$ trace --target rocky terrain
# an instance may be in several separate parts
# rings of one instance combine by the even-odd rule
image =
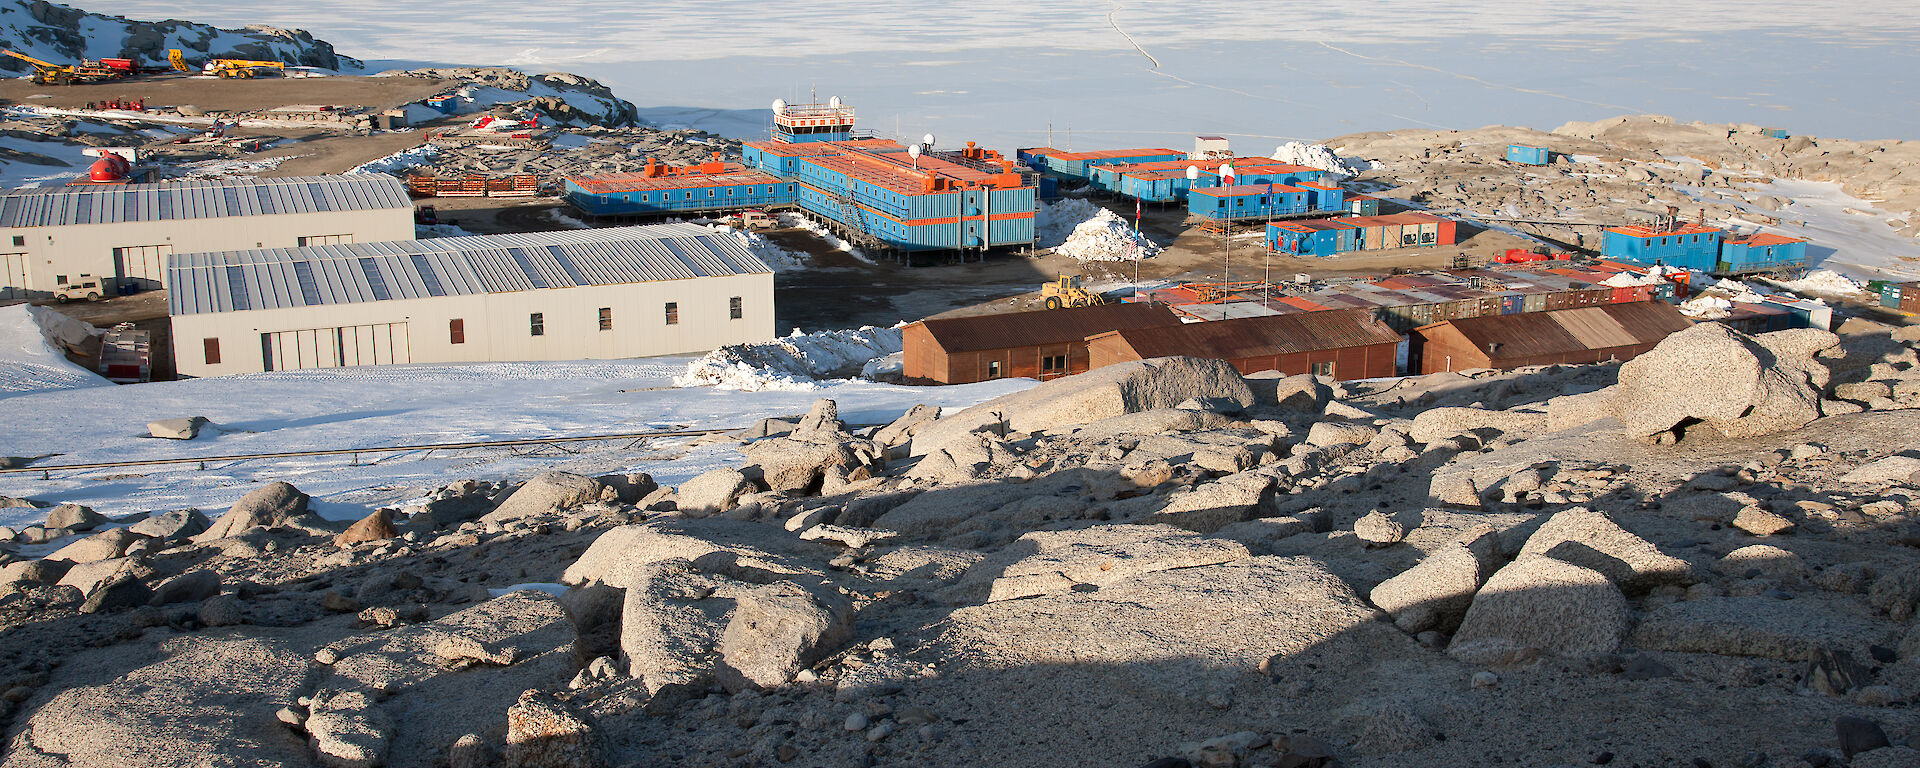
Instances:
[[[643,474],[459,480],[345,526],[319,519],[296,487],[267,483],[225,511],[175,510],[110,520],[76,504],[48,507],[43,525],[0,532],[0,691],[9,766],[655,766],[878,765],[1237,766],[1559,765],[1896,766],[1920,761],[1920,631],[1920,460],[1903,436],[1920,425],[1919,335],[1876,326],[1749,336],[1703,323],[1625,365],[1539,368],[1333,384],[1308,376],[1240,375],[1222,362],[1171,357],[1098,369],[945,415],[917,407],[886,427],[850,431],[825,399],[799,420],[770,419],[719,440],[739,443],[745,461],[664,489]]]
[[[242,29],[221,29],[205,24],[176,20],[149,22],[96,13],[40,0],[5,0],[0,3],[0,45],[49,61],[70,63],[80,59],[129,58],[144,66],[168,66],[169,49],[181,49],[190,59],[217,58],[280,61],[288,64],[340,71],[358,71],[362,62],[336,54],[332,45],[303,30],[289,30],[254,24]],[[29,72],[32,67],[20,59],[0,58],[0,69],[13,72]]]
[[[438,148],[420,168],[438,175],[458,176],[467,174],[500,175],[529,173],[556,179],[567,175],[639,172],[645,168],[649,158],[672,165],[699,164],[717,156],[737,163],[740,158],[740,142],[693,130],[665,130],[639,126],[622,128],[593,127],[573,129],[568,132],[586,140],[572,146],[561,144],[542,150],[504,149],[473,146]]]
[[[1668,117],[1643,115],[1564,125],[1549,132],[1500,126],[1464,131],[1408,130],[1354,134],[1327,141],[1343,155],[1363,157],[1375,166],[1359,177],[1432,209],[1484,219],[1514,219],[1613,225],[1647,221],[1676,205],[1684,218],[1723,221],[1744,209],[1748,221],[1778,210],[1789,201],[1743,187],[1779,179],[1838,182],[1852,196],[1872,201],[1899,218],[1888,223],[1909,237],[1920,234],[1920,145],[1898,140],[1853,140],[1800,136],[1770,138],[1756,125],[1679,123]],[[1524,227],[1570,244],[1598,248],[1598,228],[1590,226],[1553,226],[1549,224]],[[1536,167],[1507,164],[1503,156],[1509,144],[1547,147],[1557,154],[1551,165]]]

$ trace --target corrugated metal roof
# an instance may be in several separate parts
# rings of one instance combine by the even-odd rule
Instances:
[[[383,173],[332,176],[265,178],[206,179],[115,185],[28,188],[0,191],[0,227],[30,227],[365,210],[412,209],[412,203],[400,181]]]
[[[920,322],[943,350],[948,353],[1016,348],[1081,341],[1089,336],[1119,329],[1178,324],[1180,319],[1166,305],[1155,303],[1120,303],[1095,306],[924,320]]]
[[[1561,310],[1464,318],[1436,323],[1422,328],[1450,325],[1478,349],[1489,350],[1490,360],[1523,359],[1593,349],[1600,349],[1658,342],[1668,335],[1692,324],[1672,306],[1662,301],[1640,301]]]
[[[1378,344],[1397,344],[1402,338],[1371,312],[1363,310],[1345,310],[1248,317],[1182,325],[1119,330],[1115,331],[1142,359],[1178,355],[1225,359],[1229,360]]]
[[[688,223],[648,226],[366,243],[287,249],[270,249],[170,255],[168,263],[170,313],[177,315],[508,292],[587,285],[610,285],[772,272],[737,237]]]

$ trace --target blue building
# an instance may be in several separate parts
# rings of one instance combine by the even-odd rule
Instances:
[[[1770,234],[1756,234],[1726,239],[1722,245],[1720,257],[1715,272],[1726,274],[1740,274],[1752,272],[1761,272],[1800,267],[1806,264],[1806,240]]]
[[[1713,272],[1719,267],[1721,242],[1726,232],[1717,228],[1696,224],[1684,224],[1671,228],[1658,228],[1636,225],[1611,228],[1603,231],[1602,254],[1607,259],[1641,265],[1663,264],[1703,272]]]

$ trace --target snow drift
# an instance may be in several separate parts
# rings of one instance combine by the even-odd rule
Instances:
[[[1036,246],[1042,248],[1056,248],[1064,244],[1079,225],[1092,219],[1105,209],[1083,198],[1065,198],[1054,202],[1043,202],[1036,214]]]
[[[887,328],[866,326],[856,330],[839,330],[804,333],[797,329],[789,336],[770,341],[726,346],[690,363],[683,375],[673,378],[676,387],[710,386],[746,391],[783,390],[804,390],[816,387],[818,380],[849,377],[861,371],[869,361],[902,352],[902,324]]]

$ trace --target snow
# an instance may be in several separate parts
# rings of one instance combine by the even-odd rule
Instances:
[[[16,136],[0,136],[0,148],[11,151],[41,155],[61,165],[44,165],[23,160],[0,160],[0,187],[12,188],[23,187],[63,186],[85,172],[97,158],[81,153],[90,146],[54,141],[37,141]]]
[[[422,224],[415,224],[416,239],[426,239],[474,236],[480,234],[466,229],[455,224],[447,224],[443,223],[430,225]]]
[[[824,226],[808,217],[797,213],[783,212],[775,216],[780,224],[785,227],[805,229],[824,241],[831,247],[844,252],[863,262],[874,263],[862,251],[828,231]]]
[[[392,173],[430,165],[438,155],[439,149],[436,145],[424,144],[398,152],[362,164],[346,172],[352,174]]]
[[[1658,285],[1666,281],[1656,277],[1638,275],[1627,272],[1615,273],[1601,283],[1610,287],[1634,287],[1652,285]]]
[[[95,373],[68,360],[41,329],[39,318],[47,309],[22,304],[0,307],[0,398],[12,398],[25,393],[106,386],[112,384]]]
[[[1739,185],[1750,200],[1771,195],[1791,202],[1779,211],[1766,211],[1750,205],[1743,206],[1757,215],[1780,220],[1777,226],[1735,219],[1730,222],[1739,227],[1808,240],[1808,266],[1830,271],[1857,281],[1877,279],[1920,280],[1920,239],[1904,236],[1887,223],[1896,216],[1878,209],[1870,202],[1848,195],[1839,183],[1777,179],[1767,184],[1745,183]]]
[[[760,418],[804,413],[816,397],[834,398],[849,423],[885,423],[917,403],[958,408],[1033,386],[1031,379],[946,387],[904,387],[856,381],[819,382],[813,390],[749,392],[711,387],[676,389],[670,383],[692,358],[680,356],[634,360],[386,366],[292,371],[134,385],[52,389],[85,385],[87,377],[69,369],[37,391],[9,396],[0,410],[0,434],[8,435],[7,454],[58,454],[44,462],[65,464],[465,441],[611,434],[654,430],[746,427]],[[36,474],[0,475],[0,495],[87,504],[107,515],[195,507],[217,514],[263,481],[284,480],[315,496],[317,509],[332,519],[352,519],[464,478],[518,480],[552,468],[594,475],[637,470],[671,486],[709,469],[743,463],[736,445],[688,446],[683,439],[660,439],[634,447],[624,440],[569,444],[567,452],[486,449],[212,462],[89,471],[54,471],[49,481]],[[0,373],[13,381],[26,364],[61,368],[36,341],[30,327],[22,332],[23,309],[8,308],[1,317]],[[145,437],[148,420],[203,415],[214,423],[195,441],[178,442]],[[46,510],[0,510],[0,526],[37,522]]]
[[[723,234],[730,234],[777,273],[787,272],[805,268],[809,265],[810,255],[786,248],[757,233],[737,229],[721,224],[709,224],[710,229]]]
[[[1698,320],[1712,320],[1723,319],[1731,315],[1732,301],[1720,295],[1702,293],[1680,304],[1678,308],[1683,315]]]
[[[309,156],[305,154],[298,154],[264,158],[242,158],[213,160],[190,163],[184,166],[186,178],[219,178],[256,175],[260,173],[277,169],[282,163],[295,158]]]
[[[1065,243],[1079,225],[1094,218],[1103,208],[1083,198],[1063,198],[1053,202],[1042,202],[1036,214],[1036,246],[1040,248],[1055,248]]]
[[[1272,158],[1281,162],[1322,169],[1339,178],[1344,178],[1356,175],[1366,169],[1367,163],[1363,160],[1351,160],[1340,158],[1333,150],[1322,144],[1311,144],[1295,141],[1290,141],[1276,148]]]
[[[1868,291],[1860,284],[1833,270],[1823,269],[1812,271],[1802,278],[1794,280],[1768,280],[1774,285],[1796,293],[1805,294],[1858,297],[1867,295]]]
[[[1125,261],[1150,258],[1158,253],[1161,248],[1133,229],[1133,225],[1107,209],[1102,208],[1090,219],[1076,226],[1065,242],[1055,249],[1055,253],[1083,261]]]
[[[726,346],[689,363],[684,374],[673,379],[676,387],[713,387],[746,391],[806,391],[821,387],[819,380],[862,370],[870,360],[902,352],[902,323],[888,328],[867,326],[854,330],[835,330],[806,333],[796,328],[789,336],[771,341]]]

